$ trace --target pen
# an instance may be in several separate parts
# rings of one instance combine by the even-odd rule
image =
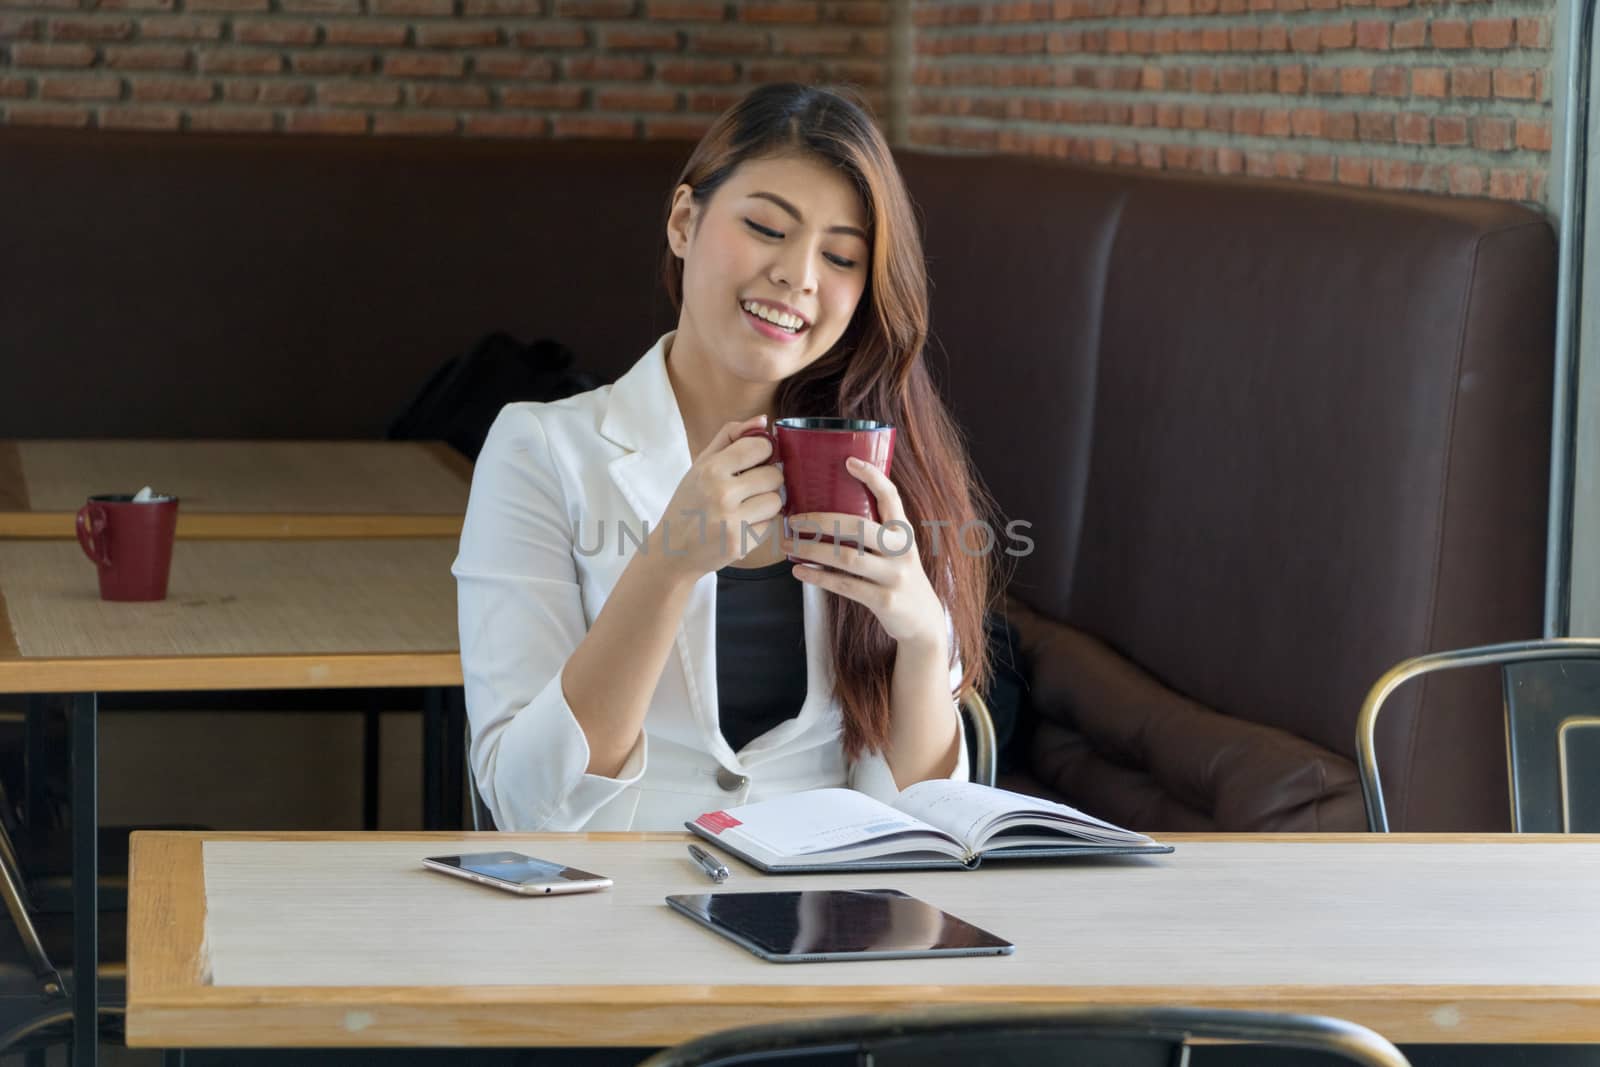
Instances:
[[[713,882],[720,884],[728,878],[730,873],[727,867],[715,857],[700,847],[690,843],[688,847],[689,853],[696,865],[700,867]]]

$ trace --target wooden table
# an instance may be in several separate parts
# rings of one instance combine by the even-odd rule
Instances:
[[[1319,1013],[1354,1019],[1401,1043],[1600,1043],[1600,835],[1163,835],[1174,855],[1088,863],[987,865],[980,870],[763,877],[737,861],[723,890],[894,887],[910,892],[1017,943],[1012,957],[788,965],[768,964],[666,909],[664,895],[713,889],[685,854],[686,834],[339,834],[143,833],[134,835],[130,884],[128,1042],[140,1047],[339,1046],[661,1046],[736,1025],[948,1004],[1185,1004]],[[612,876],[613,890],[570,897],[521,898],[427,872],[418,865],[425,855],[510,848]]]
[[[442,688],[461,685],[454,584],[449,570],[457,542],[444,538],[376,540],[182,541],[175,546],[167,600],[148,603],[111,603],[99,601],[93,565],[84,559],[75,540],[0,540],[0,693],[70,694],[75,936],[74,966],[78,975],[94,973],[96,940],[97,708],[101,692],[422,687],[428,691],[425,790],[444,798],[461,796],[461,723],[447,709]],[[95,984],[79,982],[75,995],[78,1033],[74,1064],[93,1063]]]
[[[144,485],[180,497],[179,538],[286,538],[459,536],[470,484],[471,463],[442,442],[170,440],[0,440],[0,538],[73,538],[75,514],[91,493],[134,493]]]

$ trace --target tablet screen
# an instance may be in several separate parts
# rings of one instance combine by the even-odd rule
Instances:
[[[1014,947],[1009,942],[918,899],[893,889],[742,892],[668,896],[670,906],[768,959],[787,961],[852,958],[875,959],[915,956],[969,955],[1007,953]]]

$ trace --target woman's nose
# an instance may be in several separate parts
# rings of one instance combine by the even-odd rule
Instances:
[[[816,282],[816,274],[813,256],[809,250],[797,248],[789,248],[774,261],[770,277],[773,283],[790,289],[809,293],[815,290]]]

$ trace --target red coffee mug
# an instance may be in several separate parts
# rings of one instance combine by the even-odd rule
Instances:
[[[779,418],[772,430],[752,429],[744,435],[764,435],[773,445],[773,460],[782,464],[785,490],[784,523],[786,535],[833,542],[832,534],[808,529],[797,532],[790,527],[787,516],[819,512],[838,513],[881,522],[874,496],[868,487],[848,471],[845,460],[854,456],[889,474],[895,438],[895,427],[874,420],[833,417]],[[848,533],[848,527],[841,526],[841,533]]]
[[[129,494],[92,495],[76,516],[76,532],[83,551],[97,566],[101,599],[111,601],[156,601],[166,597],[178,508],[177,497],[159,496],[147,502],[135,502]]]

